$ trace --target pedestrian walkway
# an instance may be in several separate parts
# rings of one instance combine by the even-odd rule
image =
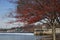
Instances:
[[[44,35],[46,36],[42,35],[44,36],[36,36],[36,40],[53,40],[52,37],[53,39],[52,35]],[[56,34],[56,40],[60,40],[60,34]]]

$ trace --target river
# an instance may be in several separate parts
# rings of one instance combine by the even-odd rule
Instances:
[[[36,35],[35,37],[33,33],[0,33],[0,40],[36,40]]]

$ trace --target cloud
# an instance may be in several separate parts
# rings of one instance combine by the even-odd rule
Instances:
[[[17,19],[13,18],[5,18],[4,20],[0,20],[0,28],[7,28],[18,27],[24,26],[24,23],[22,22],[17,22],[10,24],[6,23],[10,21],[15,21]]]

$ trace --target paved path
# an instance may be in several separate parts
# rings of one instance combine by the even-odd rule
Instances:
[[[38,36],[37,35],[36,40],[53,40],[52,37],[52,35],[48,35],[46,36]],[[56,40],[60,40],[60,34],[56,34]]]

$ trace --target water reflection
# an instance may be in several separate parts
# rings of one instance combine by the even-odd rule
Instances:
[[[15,35],[11,34],[0,34],[0,40],[36,40],[36,39],[34,35],[22,35],[20,34],[21,35],[16,34],[18,35],[14,34]]]

